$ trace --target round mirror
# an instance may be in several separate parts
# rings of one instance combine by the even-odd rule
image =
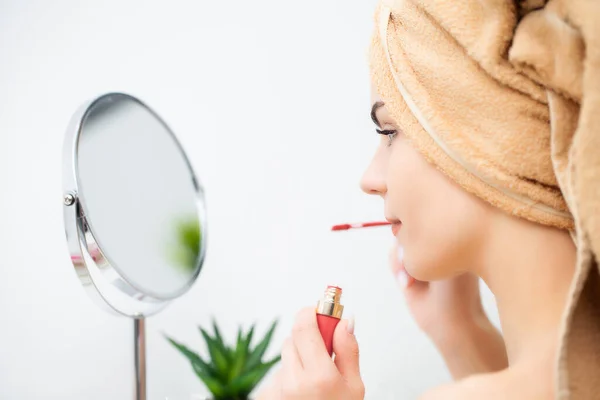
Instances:
[[[66,232],[74,265],[85,286],[92,286],[93,294],[100,295],[102,302],[121,314],[137,317],[149,315],[161,309],[171,300],[185,293],[196,279],[202,267],[206,246],[206,218],[203,191],[184,151],[173,133],[160,117],[138,99],[122,93],[111,93],[100,97],[84,105],[74,116],[68,131],[65,146],[64,195]]]

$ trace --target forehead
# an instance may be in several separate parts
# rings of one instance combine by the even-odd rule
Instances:
[[[377,90],[375,86],[376,85],[371,84],[370,89],[371,87],[371,92],[370,90],[371,96],[371,101],[373,105],[375,102],[382,101],[382,99]]]

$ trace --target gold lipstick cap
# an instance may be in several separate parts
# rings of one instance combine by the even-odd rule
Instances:
[[[316,313],[329,316],[336,318],[341,319],[343,312],[344,307],[340,302],[342,291],[342,289],[336,286],[328,286],[324,293],[322,299],[318,301]]]

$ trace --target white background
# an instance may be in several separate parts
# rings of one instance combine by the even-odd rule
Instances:
[[[411,319],[387,265],[387,253],[393,239],[388,228],[336,233],[329,232],[331,224],[382,219],[382,201],[360,193],[358,181],[378,141],[369,118],[369,88],[367,53],[375,1],[308,0],[297,2],[272,0],[186,1],[0,1],[0,243],[0,399],[43,399],[78,400],[133,399],[132,322],[106,314],[87,298],[71,268],[63,233],[61,179],[62,136],[73,111],[85,100],[110,90],[133,93],[158,111],[180,137],[207,191],[210,231],[207,263],[193,289],[148,323],[149,398],[153,400],[187,400],[205,390],[185,360],[161,338],[162,331],[200,349],[198,328],[215,315],[226,335],[232,339],[239,324],[257,323],[262,334],[274,318],[281,318],[269,355],[275,354],[290,329],[297,308],[315,304],[327,283],[342,285],[347,314],[356,316],[356,333],[361,346],[361,365],[369,399],[414,399],[425,389],[450,379],[441,359]],[[486,307],[490,308],[494,300],[485,292]]]

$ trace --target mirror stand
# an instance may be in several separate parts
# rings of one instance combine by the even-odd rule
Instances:
[[[136,379],[135,386],[135,400],[146,400],[146,344],[145,318],[142,316],[134,318],[134,346],[135,368],[135,375]]]

